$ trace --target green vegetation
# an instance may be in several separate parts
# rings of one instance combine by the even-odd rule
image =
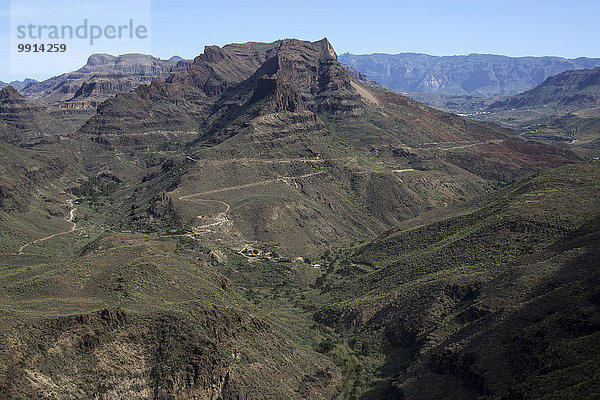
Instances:
[[[473,203],[469,212],[446,210],[446,215],[431,222],[427,216],[413,221],[347,253],[331,280],[333,290],[328,292],[332,304],[317,311],[316,320],[335,328],[350,341],[369,343],[369,350],[388,355],[379,370],[381,377],[394,377],[401,370],[403,374],[390,384],[379,389],[399,393],[410,391],[426,397],[435,397],[448,390],[468,396],[486,393],[501,397],[507,390],[525,394],[556,396],[565,387],[535,386],[551,370],[555,379],[564,382],[575,379],[581,393],[595,390],[591,377],[598,373],[597,367],[575,377],[570,371],[596,362],[597,351],[566,360],[561,352],[576,346],[587,346],[596,340],[598,325],[570,326],[576,320],[596,321],[599,316],[594,295],[597,282],[595,271],[600,231],[600,208],[595,200],[600,190],[600,166],[595,162],[551,170],[493,193],[480,203]],[[528,381],[511,388],[515,374],[526,376]],[[447,388],[427,384],[432,379],[443,379]],[[376,397],[380,396],[375,383],[371,392]],[[535,362],[524,362],[523,357],[534,357]],[[561,359],[560,366],[553,366],[555,358]],[[389,371],[385,364],[397,364]],[[515,348],[515,340],[523,344]],[[542,340],[539,347],[532,346]]]
[[[597,284],[599,163],[583,163],[569,151],[523,140],[513,131],[447,114],[401,96],[370,87],[352,78],[339,63],[326,39],[313,43],[288,40],[271,44],[252,43],[208,48],[188,69],[102,103],[96,115],[77,131],[43,137],[24,131],[22,145],[0,144],[0,216],[0,398],[244,398],[329,399],[442,398],[445,390],[456,398],[561,396],[568,388],[578,393],[593,392],[597,370],[598,301]],[[8,108],[7,121],[18,113],[26,121],[30,107],[9,93],[8,102],[21,104],[22,109]],[[565,383],[545,386],[548,377]]]

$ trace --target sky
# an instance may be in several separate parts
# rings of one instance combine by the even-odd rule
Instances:
[[[346,52],[357,54],[417,52],[435,55],[451,55],[481,53],[525,56],[600,57],[600,0],[523,0],[488,1],[484,0],[422,1],[407,0],[385,1],[319,1],[309,0],[293,2],[277,1],[238,1],[86,0],[68,1],[54,0],[52,4],[61,22],[75,25],[88,18],[102,26],[134,17],[148,25],[148,37],[142,41],[101,40],[92,46],[82,41],[69,46],[65,53],[52,55],[28,54],[26,59],[23,54],[16,54],[17,41],[13,22],[25,20],[23,10],[36,14],[38,23],[45,23],[52,13],[40,8],[41,0],[11,0],[0,0],[0,81],[8,81],[30,77],[40,80],[81,67],[89,54],[100,52],[115,54],[126,52],[149,52],[157,57],[168,58],[175,55],[190,59],[201,53],[205,45],[222,45],[234,42],[259,41],[269,42],[284,38],[295,38],[314,41],[327,36],[339,55]]]

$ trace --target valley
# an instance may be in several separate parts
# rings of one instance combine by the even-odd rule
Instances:
[[[341,64],[331,42],[285,39],[270,43],[250,42],[208,47],[192,61],[155,59],[150,57],[93,55],[81,70],[17,89],[5,86],[0,92],[0,398],[193,399],[472,399],[587,398],[598,391],[600,322],[598,268],[600,164],[575,148],[534,140],[518,130],[445,112],[372,83]],[[84,108],[65,106],[76,101],[88,102]]]

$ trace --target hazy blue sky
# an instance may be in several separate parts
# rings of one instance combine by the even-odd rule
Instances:
[[[535,55],[554,55],[572,58],[581,56],[600,57],[600,0],[529,0],[487,1],[483,0],[425,1],[312,1],[285,2],[279,1],[169,1],[152,0],[151,5],[151,47],[153,55],[166,58],[176,54],[188,59],[200,53],[205,45],[252,41],[273,41],[280,38],[293,38],[317,40],[327,36],[339,54],[348,52],[360,54],[378,52],[392,53],[417,52],[439,55],[490,53],[514,56]],[[0,0],[0,51],[3,57],[0,63],[0,81],[25,78],[20,74],[10,74],[8,59],[9,45],[10,0]],[[61,59],[65,71],[75,69],[86,62],[85,56],[64,54]],[[126,0],[105,0],[98,3],[111,5],[117,14]],[[51,3],[66,10],[82,2],[56,0]],[[34,78],[46,78],[49,74],[39,73]],[[90,46],[90,54],[100,48]],[[14,0],[27,5],[28,0]],[[110,47],[101,51],[112,52]]]

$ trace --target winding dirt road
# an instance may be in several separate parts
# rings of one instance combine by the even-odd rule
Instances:
[[[69,215],[67,219],[72,225],[71,229],[67,231],[56,233],[52,235],[35,240],[20,247],[17,253],[14,253],[14,255],[22,255],[25,248],[36,243],[48,240],[58,236],[64,235],[72,232],[82,228],[77,228],[76,222],[73,222],[74,214],[76,210],[71,199],[67,200],[67,201],[71,208]]]
[[[507,141],[503,139],[493,139],[495,140],[481,141],[476,142],[462,141],[434,142],[426,143],[422,143],[420,147],[409,147],[410,149],[415,150],[434,150],[445,151],[473,147],[482,145],[493,144],[497,144]],[[436,145],[432,147],[424,147],[424,145]],[[445,147],[446,145],[456,145],[449,147]]]
[[[258,163],[263,164],[285,164],[297,162],[304,163],[324,163],[330,161],[340,161],[342,160],[347,161],[356,160],[356,156],[352,156],[336,158],[314,158],[310,159],[304,158],[295,158],[273,159],[251,158],[240,158],[218,159],[195,159],[190,156],[186,156],[187,159],[196,163],[212,165],[221,165],[233,163],[240,164],[249,163],[254,164]]]
[[[230,204],[224,201],[220,200],[196,198],[197,197],[234,190],[257,186],[277,182],[283,182],[287,183],[291,180],[305,178],[316,175],[322,174],[324,171],[315,172],[291,177],[280,177],[272,179],[255,182],[239,185],[223,188],[216,189],[179,196],[177,200],[184,201],[215,203],[221,204],[225,206],[225,211],[219,213],[215,218],[219,218],[222,220],[215,222],[195,227],[195,229],[199,230],[221,225],[229,221],[228,214],[231,208]],[[204,216],[200,215],[195,218],[201,219]]]

